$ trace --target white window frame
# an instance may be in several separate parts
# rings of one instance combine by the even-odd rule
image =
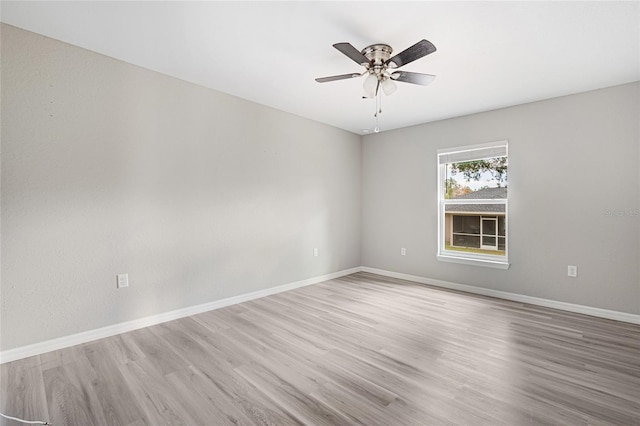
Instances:
[[[438,242],[437,259],[440,261],[502,269],[508,269],[510,265],[508,261],[509,247],[509,236],[508,225],[509,221],[508,204],[508,199],[445,199],[444,194],[447,163],[467,161],[504,155],[508,156],[508,140],[444,149],[437,150],[438,190]],[[504,204],[506,222],[505,243],[505,256],[475,253],[467,253],[462,251],[446,250],[445,245],[446,238],[445,231],[445,224],[446,206],[457,204]]]

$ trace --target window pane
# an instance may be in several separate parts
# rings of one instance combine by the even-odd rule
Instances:
[[[507,156],[499,157],[484,158],[477,160],[444,164],[445,170],[444,182],[442,182],[445,199],[500,199],[507,198]]]

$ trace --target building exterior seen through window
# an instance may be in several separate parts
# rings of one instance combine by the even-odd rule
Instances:
[[[508,165],[507,141],[470,146],[438,151],[439,177],[439,259],[444,260],[465,260],[488,266],[507,265],[508,235],[507,219],[508,183],[507,175]]]

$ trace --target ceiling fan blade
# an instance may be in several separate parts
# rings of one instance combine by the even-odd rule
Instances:
[[[436,48],[433,44],[425,39],[424,39],[387,60],[387,65],[391,68],[398,68],[434,52]]]
[[[364,66],[368,65],[370,61],[359,51],[348,42],[344,42],[340,43],[337,43],[332,46],[351,59],[355,62],[359,64]]]
[[[434,80],[436,76],[434,75],[425,74],[409,72],[401,71],[396,71],[390,75],[390,78],[396,81],[409,83],[421,85],[425,86],[430,84]]]
[[[359,77],[363,74],[354,73],[350,73],[352,74],[347,74],[331,76],[327,77],[317,78],[314,80],[320,83],[329,82],[339,80],[348,79],[358,77]]]

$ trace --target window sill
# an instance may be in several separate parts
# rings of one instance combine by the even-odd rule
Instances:
[[[509,268],[510,264],[505,260],[498,260],[479,258],[475,258],[458,256],[449,254],[439,254],[436,258],[440,261],[446,262],[463,264],[477,266],[487,267],[505,270]]]

